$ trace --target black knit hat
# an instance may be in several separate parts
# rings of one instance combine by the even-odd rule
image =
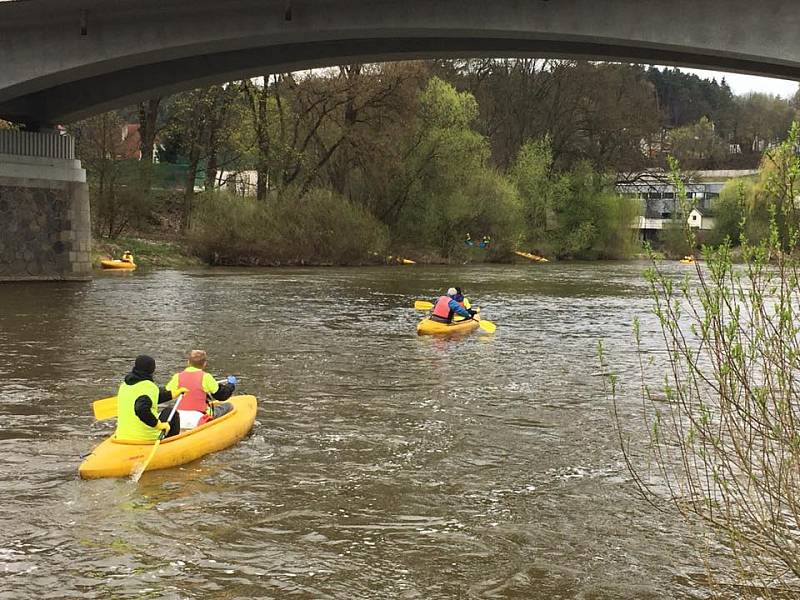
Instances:
[[[155,360],[151,357],[147,355],[140,355],[136,357],[133,371],[141,374],[152,375],[154,372],[156,367]]]

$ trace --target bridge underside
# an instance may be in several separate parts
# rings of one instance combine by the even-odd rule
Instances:
[[[733,57],[709,56],[681,51],[583,42],[512,39],[445,38],[400,38],[394,39],[343,40],[268,46],[157,62],[73,81],[0,103],[0,116],[12,121],[41,125],[70,122],[122,106],[130,105],[153,96],[161,96],[211,84],[268,74],[358,62],[394,61],[427,58],[508,57],[549,57],[685,65],[738,72],[757,73],[764,67],[755,61]],[[800,66],[772,65],[770,75],[800,80]]]
[[[213,83],[278,72],[348,63],[435,57],[516,56],[570,57],[691,66],[800,79],[800,45],[796,40],[800,17],[793,0],[764,0],[759,4],[746,0],[573,0],[566,2],[535,0],[403,0],[169,0],[27,0],[0,4],[0,118],[40,125],[68,122],[143,99]]]

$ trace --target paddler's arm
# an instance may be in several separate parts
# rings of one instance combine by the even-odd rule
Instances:
[[[158,404],[166,403],[174,399],[178,395],[175,390],[171,390],[164,387],[159,387]]]
[[[449,309],[454,311],[455,313],[468,319],[472,316],[469,311],[468,311],[457,302],[455,300],[451,299],[448,304]]]
[[[233,383],[227,382],[221,384],[217,382],[213,376],[205,372],[203,379],[203,383],[204,391],[214,399],[218,401],[225,401],[229,399],[235,390],[235,386]]]
[[[142,395],[135,400],[134,407],[134,411],[136,415],[142,422],[151,427],[155,427],[158,423],[157,417],[153,414],[151,400],[148,396]]]

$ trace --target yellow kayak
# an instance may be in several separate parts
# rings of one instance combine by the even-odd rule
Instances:
[[[257,405],[255,396],[250,395],[232,396],[229,401],[234,407],[232,411],[195,429],[185,431],[179,435],[162,440],[152,460],[147,467],[147,471],[169,468],[187,463],[208,454],[231,446],[243,438],[251,429],[255,420]],[[79,467],[79,473],[82,479],[93,479],[109,477],[126,477],[146,459],[152,448],[154,442],[117,440],[112,435],[99,444]]]
[[[102,269],[135,269],[137,264],[130,262],[124,261],[117,259],[104,259],[100,261]]]
[[[478,321],[474,319],[466,320],[449,324],[434,321],[429,318],[425,318],[418,324],[417,329],[418,335],[440,335],[459,334],[471,332],[479,327]]]
[[[684,264],[694,264],[695,260],[694,257],[689,256],[686,256],[678,261],[681,263]]]
[[[525,252],[519,251],[515,251],[514,253],[519,256],[536,262],[549,262],[549,260],[541,256]]]

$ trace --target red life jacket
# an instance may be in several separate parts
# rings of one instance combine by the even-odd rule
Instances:
[[[201,369],[196,371],[183,371],[178,374],[178,387],[186,387],[189,391],[184,394],[179,406],[179,410],[193,410],[205,413],[207,408],[206,397],[206,393],[203,388],[202,382],[204,373]]]
[[[436,316],[446,320],[450,319],[451,311],[449,307],[450,297],[445,295],[440,297],[436,303],[433,309],[432,314]]]

